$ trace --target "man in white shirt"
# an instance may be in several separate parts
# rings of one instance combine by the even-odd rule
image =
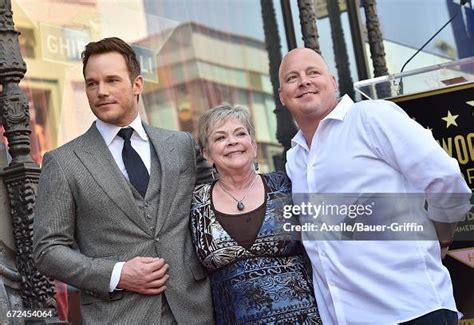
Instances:
[[[448,156],[432,137],[431,133],[412,120],[395,104],[385,101],[365,101],[355,104],[347,95],[338,100],[335,79],[321,56],[309,49],[294,49],[287,54],[281,63],[279,75],[280,85],[279,93],[281,102],[289,109],[301,129],[292,140],[292,148],[288,151],[286,167],[295,197],[300,193],[326,194],[331,193],[423,193],[428,203],[427,215],[439,234],[437,240],[345,240],[316,240],[310,236],[305,236],[304,244],[312,264],[315,293],[323,324],[393,324],[405,322],[409,324],[457,324],[457,313],[448,270],[441,264],[441,257],[451,242],[454,226],[470,209],[470,191],[461,174],[457,162]],[[463,195],[448,195],[448,200],[439,199],[442,193],[459,193]]]
[[[208,324],[213,322],[213,311],[209,283],[205,273],[196,257],[189,228],[189,214],[192,194],[199,172],[206,172],[206,167],[198,161],[194,142],[190,134],[151,127],[143,123],[138,114],[138,100],[143,88],[143,78],[140,74],[140,65],[132,48],[119,38],[111,37],[87,45],[82,57],[86,91],[90,107],[97,119],[86,133],[45,155],[39,184],[34,223],[34,256],[38,269],[46,275],[81,289],[81,314],[84,324]]]

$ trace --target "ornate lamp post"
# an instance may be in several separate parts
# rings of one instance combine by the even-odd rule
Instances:
[[[22,58],[18,42],[18,33],[14,28],[11,7],[11,0],[0,0],[0,83],[2,87],[0,95],[0,112],[2,117],[1,121],[5,130],[4,134],[8,140],[9,150],[12,160],[8,166],[1,173],[7,188],[17,257],[17,267],[20,277],[21,295],[24,309],[43,308],[55,308],[54,291],[50,280],[38,272],[34,263],[32,255],[33,215],[33,210],[35,203],[35,194],[40,172],[39,166],[34,163],[30,156],[30,139],[28,99],[19,86],[19,82],[23,78],[26,71],[26,65]]]

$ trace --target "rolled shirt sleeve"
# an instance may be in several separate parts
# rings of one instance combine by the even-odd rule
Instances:
[[[450,223],[461,221],[471,208],[470,200],[472,193],[462,175],[457,161],[449,156],[433,137],[431,132],[412,119],[399,107],[393,103],[376,101],[378,105],[374,109],[362,110],[362,117],[365,121],[367,132],[374,148],[381,158],[401,173],[420,191],[424,191],[428,206],[428,215],[430,219],[441,222]]]

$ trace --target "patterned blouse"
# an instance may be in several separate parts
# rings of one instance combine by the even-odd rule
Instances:
[[[224,229],[216,219],[211,203],[211,184],[197,185],[193,194],[191,217],[192,233],[198,257],[208,272],[210,279],[216,320],[217,324],[321,324],[312,287],[311,277],[304,263],[303,249],[299,234],[291,233],[284,230],[284,224],[297,222],[296,218],[287,219],[283,218],[283,207],[291,204],[291,183],[283,172],[275,172],[261,176],[267,188],[265,217],[253,246],[248,250],[237,243]]]

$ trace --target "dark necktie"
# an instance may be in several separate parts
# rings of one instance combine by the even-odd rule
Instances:
[[[128,174],[131,184],[135,187],[142,197],[145,197],[149,181],[149,174],[142,160],[139,155],[134,149],[131,145],[131,137],[134,131],[133,128],[122,128],[117,134],[124,139],[124,144],[122,152],[122,156],[124,164]]]

